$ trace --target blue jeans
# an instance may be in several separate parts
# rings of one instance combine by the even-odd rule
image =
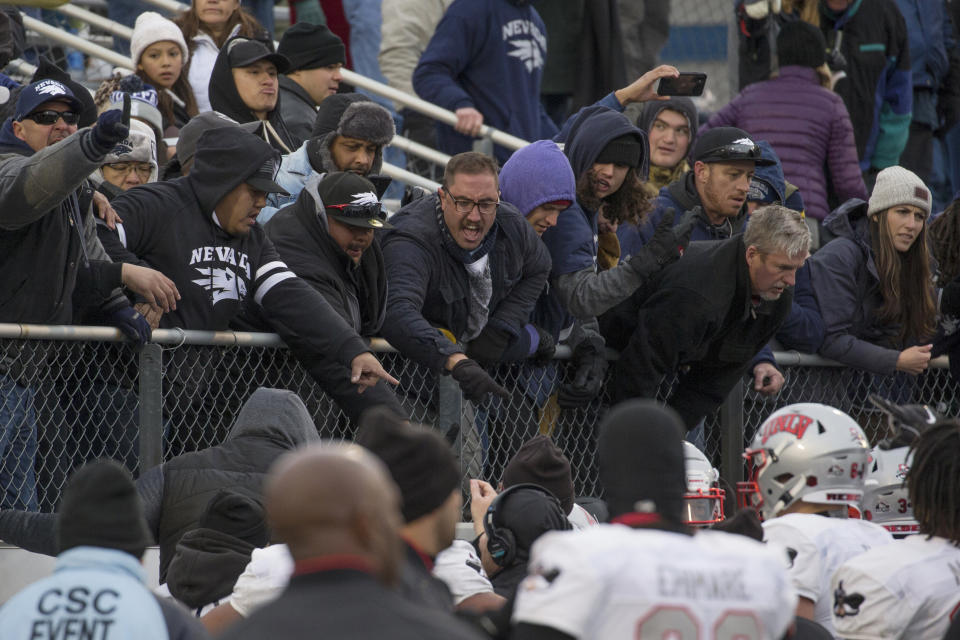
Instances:
[[[382,17],[381,12],[381,0],[343,0],[343,9],[350,27],[350,52],[354,71],[373,80],[386,84],[386,80],[381,72],[378,60],[381,38]],[[358,90],[393,112],[392,101],[359,88]]]
[[[142,13],[148,11],[156,11],[157,9],[138,0],[107,0],[108,19],[112,20],[128,27],[133,28],[137,17]],[[114,36],[113,41],[113,49],[118,53],[128,56],[130,55],[130,41],[124,38],[118,36]]]
[[[274,0],[242,0],[242,6],[248,11],[253,14],[270,35],[272,39],[275,33],[274,8]]]
[[[0,508],[33,511],[38,510],[36,494],[35,458],[37,453],[36,416],[34,404],[34,392],[32,388],[20,385],[5,375],[0,375]]]

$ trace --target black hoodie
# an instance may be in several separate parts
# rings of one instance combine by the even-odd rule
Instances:
[[[276,331],[294,352],[306,356],[322,355],[349,365],[353,358],[370,348],[315,290],[293,274],[282,261],[260,225],[254,224],[246,236],[233,236],[222,229],[213,210],[225,196],[276,154],[266,142],[251,134],[230,129],[216,129],[202,133],[191,174],[175,180],[144,185],[127,191],[111,202],[124,223],[115,231],[102,227],[97,230],[106,249],[116,259],[150,265],[174,280],[182,297],[175,310],[163,315],[161,327],[207,330],[227,330],[240,313],[262,319],[270,330]]]
[[[220,51],[213,68],[209,84],[209,99],[213,109],[232,118],[240,124],[257,121],[256,117],[242,100],[236,88],[226,51],[230,41],[228,41]],[[277,102],[274,108],[268,115],[268,121],[284,145],[280,145],[272,135],[267,141],[276,149],[282,153],[287,154],[297,149],[303,141],[292,134],[286,126],[282,118],[280,104],[280,92],[278,87]]]

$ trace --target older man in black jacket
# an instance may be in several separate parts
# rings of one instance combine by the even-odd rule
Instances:
[[[679,382],[666,402],[680,414],[688,429],[720,405],[760,349],[774,335],[790,311],[795,274],[809,255],[810,236],[801,213],[774,204],[754,211],[743,234],[722,241],[692,242],[683,258],[664,270],[635,300],[641,300],[633,311],[618,308],[636,322],[630,339],[618,360],[613,378],[613,398],[616,403],[634,397],[654,398],[662,377],[678,374]]]
[[[310,177],[295,203],[279,211],[264,227],[267,235],[273,242],[280,256],[294,273],[323,295],[332,308],[365,339],[379,333],[386,311],[387,281],[382,251],[374,232],[378,229],[391,229],[372,182],[351,172],[333,172],[322,177],[316,174]],[[356,419],[364,409],[376,405],[385,405],[402,414],[397,395],[382,382],[358,395],[343,366],[329,359],[318,359],[311,369],[329,371],[323,377],[331,381],[326,388],[348,415]]]

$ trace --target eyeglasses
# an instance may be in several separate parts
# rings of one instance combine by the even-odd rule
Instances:
[[[65,111],[61,112],[54,110],[46,110],[27,114],[24,118],[32,120],[39,125],[46,126],[54,125],[61,117],[66,125],[74,125],[78,123],[79,119],[79,114],[71,111]]]
[[[152,165],[148,163],[136,163],[123,162],[119,163],[109,163],[103,166],[109,167],[112,170],[125,175],[131,171],[134,171],[142,177],[149,178],[153,169]]]
[[[336,209],[340,211],[340,214],[348,217],[367,218],[374,218],[383,219],[385,217],[381,203],[368,203],[364,204],[354,203],[347,203],[336,205],[324,205],[329,209]]]
[[[469,199],[455,196],[445,189],[443,190],[453,202],[457,213],[462,215],[466,215],[472,212],[475,206],[482,215],[489,215],[495,212],[499,204],[499,200],[488,201],[476,201]]]
[[[701,161],[716,159],[743,160],[757,160],[762,158],[762,152],[759,146],[755,144],[739,143],[735,142],[712,149],[700,155],[697,159]]]

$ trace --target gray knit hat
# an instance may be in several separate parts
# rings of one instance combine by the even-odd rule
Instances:
[[[348,106],[339,120],[337,131],[338,135],[369,141],[379,146],[385,146],[391,142],[395,134],[395,127],[392,116],[388,110],[380,105],[373,102],[359,101]]]
[[[929,190],[921,179],[914,173],[900,166],[892,166],[878,172],[874,188],[869,200],[868,215],[872,215],[886,210],[897,205],[907,204],[922,208],[929,217],[931,210],[931,196]]]

